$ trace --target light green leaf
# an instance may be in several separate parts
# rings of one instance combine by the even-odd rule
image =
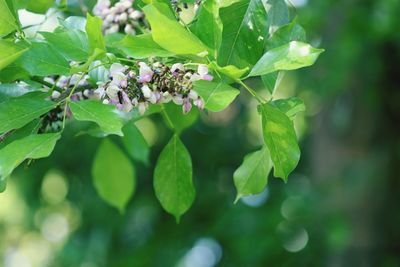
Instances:
[[[217,58],[217,52],[221,44],[222,38],[222,24],[221,20],[219,16],[219,8],[218,3],[214,0],[207,0],[201,4],[201,8],[197,17],[197,20],[192,29],[193,33],[206,45],[212,49],[214,58]]]
[[[285,0],[267,0],[266,4],[266,8],[268,16],[269,29],[269,33],[272,34],[281,26],[285,24],[289,23],[289,10],[286,4]]]
[[[77,61],[85,61],[88,57],[88,41],[87,36],[84,31],[76,30],[63,30],[52,33],[50,32],[41,32],[40,34],[45,38],[47,42],[51,44],[55,50],[57,50],[61,54],[68,60]]]
[[[37,76],[65,75],[69,74],[70,67],[68,61],[50,45],[48,43],[35,41],[31,41],[31,45],[30,49],[26,52],[16,61],[17,65],[21,66],[26,70],[32,75]]]
[[[72,16],[68,17],[64,20],[59,18],[59,22],[64,28],[72,30],[78,30],[85,31],[86,22],[86,18],[79,16]]]
[[[292,70],[313,65],[318,57],[324,50],[320,49],[314,48],[308,44],[295,41],[293,41],[288,44],[281,46],[266,52],[253,68],[248,76],[258,76],[263,75],[277,71],[282,70]]]
[[[139,129],[135,126],[136,125],[132,122],[125,125],[122,130],[123,130],[124,138],[123,136],[122,141],[128,153],[133,159],[141,162],[146,165],[149,165],[150,148]]]
[[[88,13],[87,12],[87,16],[85,29],[88,37],[89,45],[89,54],[92,54],[95,50],[97,48],[101,50],[106,51],[105,41],[102,32],[102,21],[99,17],[93,16],[92,16]]]
[[[156,195],[162,206],[167,212],[175,216],[178,223],[182,214],[184,214],[189,209],[193,202],[195,197],[195,190],[192,179],[192,164],[189,152],[187,150],[177,135],[174,135],[170,141],[162,151],[158,159],[154,173],[154,187]]]
[[[241,69],[254,65],[264,52],[264,43],[268,33],[267,22],[267,15],[264,7],[262,1],[258,0],[242,0],[240,1],[220,10],[220,14],[223,25],[222,42],[218,55],[218,64],[221,66],[233,65]]]
[[[262,116],[263,137],[268,148],[274,165],[274,176],[282,178],[286,182],[289,174],[292,172],[297,165],[300,158],[300,150],[298,145],[293,123],[284,113],[274,106],[268,103],[259,106]]]
[[[57,140],[62,136],[58,133],[52,133],[50,134],[38,134],[30,135],[21,139],[15,141],[9,144],[0,150],[0,180],[5,178],[9,176],[14,169],[26,159],[37,159],[46,157],[50,155],[53,150]]]
[[[112,105],[104,104],[98,101],[94,100],[85,100],[83,101],[71,102],[69,106],[74,116],[74,118],[80,121],[90,121],[94,122],[100,126],[101,130],[107,134],[114,134],[118,135],[123,136],[122,129],[124,121],[123,114]]]
[[[240,167],[234,172],[234,183],[237,190],[237,196],[235,202],[237,202],[241,197],[260,193],[264,190],[268,182],[268,175],[272,168],[272,164],[268,149],[264,146],[261,150],[251,153],[245,156],[244,160]]]
[[[130,35],[126,35],[122,41],[117,42],[114,46],[124,52],[128,56],[138,59],[146,58],[151,57],[169,57],[174,55],[170,52],[164,49],[155,42],[152,38],[151,34],[143,34],[135,36]]]
[[[49,8],[53,5],[55,1],[53,0],[30,0],[27,7],[27,10],[32,12],[37,13],[45,14]]]
[[[304,102],[299,98],[295,97],[290,97],[292,98],[284,99],[280,99],[272,101],[271,104],[278,108],[280,110],[284,113],[292,120],[294,119],[298,112],[303,112],[306,110]]]
[[[234,100],[239,93],[239,90],[228,85],[224,83],[219,83],[207,81],[200,80],[195,82],[193,86],[195,91],[201,96],[205,104],[205,108],[211,111],[216,112],[222,111],[224,109]]]
[[[181,25],[176,19],[172,11],[167,4],[155,2],[142,8],[151,27],[153,40],[166,50],[178,55],[201,55],[208,51],[208,49],[200,40]]]
[[[92,173],[94,185],[98,193],[103,200],[112,206],[118,208],[121,213],[124,212],[126,205],[134,193],[136,185],[136,178],[134,168],[130,161],[120,149],[108,139],[104,139],[100,145],[95,157],[92,168]]]
[[[1,70],[8,65],[17,59],[25,52],[29,49],[25,46],[21,44],[17,44],[13,42],[5,40],[0,40],[0,70]],[[1,16],[0,19],[1,20]]]
[[[304,29],[297,23],[297,19],[295,19],[290,23],[278,28],[266,42],[266,49],[269,50],[283,45],[292,42],[290,41],[295,41],[306,42],[306,34]]]
[[[236,67],[232,65],[229,65],[224,67],[220,67],[217,63],[213,61],[209,65],[210,68],[230,78],[235,81],[236,80],[241,78],[249,69],[248,67],[247,67],[243,69],[239,69]]]
[[[18,29],[18,25],[12,12],[9,8],[5,0],[0,0],[0,36],[6,35],[13,31],[17,30]],[[0,57],[0,63],[2,58],[3,57]],[[0,48],[1,53],[2,51],[1,46]]]
[[[25,125],[31,121],[46,113],[57,105],[57,103],[50,101],[44,99],[48,94],[40,92],[31,92],[15,98],[11,98],[0,104],[0,134],[9,131],[13,129],[17,129]]]
[[[196,122],[198,118],[199,114],[198,109],[194,107],[191,110],[188,114],[183,114],[183,111],[182,106],[179,106],[173,103],[168,103],[170,104],[164,104],[162,107],[162,114],[168,125],[170,127],[178,134]]]
[[[264,75],[261,76],[262,81],[265,86],[271,95],[275,95],[274,94],[281,83],[285,74],[285,72],[283,71],[276,71],[278,72],[274,72]]]

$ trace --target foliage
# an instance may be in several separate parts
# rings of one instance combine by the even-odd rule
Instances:
[[[227,109],[243,88],[259,103],[259,110],[265,144],[259,151],[250,153],[235,173],[234,178],[239,197],[259,193],[266,187],[270,170],[274,168],[274,176],[287,180],[301,157],[292,120],[298,111],[304,111],[304,104],[297,98],[273,100],[282,72],[313,65],[322,50],[305,43],[305,32],[296,21],[289,22],[287,6],[283,0],[267,1],[266,5],[260,0],[219,1],[207,0],[190,20],[184,20],[169,2],[158,0],[142,6],[146,22],[139,24],[124,12],[118,15],[118,22],[135,24],[141,34],[134,36],[124,27],[124,34],[110,31],[109,21],[88,13],[86,19],[72,16],[61,20],[53,32],[38,32],[44,38],[25,36],[18,19],[16,5],[11,1],[0,0],[0,56],[0,78],[2,87],[13,87],[15,91],[0,90],[0,128],[1,140],[12,140],[0,150],[0,178],[3,184],[14,168],[24,160],[48,156],[58,140],[72,121],[79,121],[88,127],[82,132],[93,136],[106,138],[101,144],[94,158],[92,172],[95,188],[104,200],[122,211],[134,192],[136,175],[132,160],[147,163],[149,147],[133,123],[160,113],[171,130],[171,139],[159,155],[154,171],[154,191],[164,209],[179,219],[193,203],[196,191],[192,179],[193,174],[191,157],[179,135],[200,116],[197,108],[206,112],[217,112]],[[48,8],[48,1],[41,1],[37,5],[30,1],[28,10],[41,13]],[[254,91],[247,83],[253,80],[265,81],[265,92]],[[16,135],[34,120],[40,125],[26,135]],[[116,9],[128,2],[132,7],[132,2],[126,0],[115,4]],[[267,101],[264,96],[268,90],[270,94]]]

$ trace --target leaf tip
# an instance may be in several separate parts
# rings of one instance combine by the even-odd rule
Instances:
[[[234,201],[235,206],[236,205],[238,201],[242,198],[243,195],[239,194],[238,193]]]

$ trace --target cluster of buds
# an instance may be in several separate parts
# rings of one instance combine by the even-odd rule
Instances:
[[[146,111],[150,104],[167,103],[171,101],[178,105],[182,105],[183,113],[187,113],[191,110],[192,105],[196,106],[200,109],[204,109],[204,102],[193,88],[193,82],[199,80],[212,80],[213,78],[208,72],[207,65],[199,65],[197,71],[190,70],[186,70],[183,64],[179,63],[172,65],[171,68],[159,62],[154,63],[149,65],[143,62],[138,62],[136,66],[130,67],[115,63],[111,65],[109,73],[110,80],[104,83],[100,83],[98,88],[94,90],[94,94],[100,96],[104,104],[113,104],[119,109],[128,112],[136,106],[141,114]]]
[[[180,17],[180,13],[182,12],[182,8],[187,9],[185,10],[189,9],[189,7],[188,3],[184,1],[181,4],[179,0],[171,0],[171,4],[176,13],[177,13],[178,17]],[[195,0],[194,4],[193,5],[193,13],[196,14],[199,9],[199,8],[201,4],[202,0]]]
[[[98,0],[97,3],[93,9],[93,13],[97,16],[101,17],[103,21],[103,30],[105,34],[120,32],[124,32],[127,34],[135,35],[137,29],[141,27],[141,24],[144,24],[144,14],[140,11],[133,8],[133,4],[134,0],[123,0],[116,2],[112,7],[110,0]]]
[[[80,74],[74,74],[70,76],[66,76],[62,75],[55,79],[54,77],[45,77],[44,81],[55,86],[58,90],[53,90],[50,98],[53,100],[57,100],[61,97],[63,93],[67,93],[74,87],[80,88],[76,92],[71,96],[71,100],[74,101],[81,100],[89,97],[93,92],[89,89],[90,85],[88,81],[89,77],[88,75],[84,75]]]

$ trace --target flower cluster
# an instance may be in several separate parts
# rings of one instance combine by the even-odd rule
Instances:
[[[93,93],[103,99],[103,103],[115,105],[119,109],[128,112],[135,107],[139,108],[139,113],[143,114],[150,104],[173,102],[178,105],[182,105],[183,113],[187,113],[191,110],[192,105],[196,106],[200,109],[204,109],[204,102],[193,88],[193,82],[199,80],[212,80],[213,78],[208,72],[207,65],[199,65],[197,71],[190,70],[186,70],[183,64],[179,63],[173,65],[169,67],[159,62],[156,62],[149,65],[143,62],[138,62],[136,66],[130,67],[115,63],[111,65],[109,73],[110,80],[104,83],[100,83],[98,88]]]
[[[137,10],[132,7],[134,0],[122,0],[117,2],[112,7],[110,0],[98,0],[97,3],[93,9],[93,13],[98,16],[102,18],[103,22],[103,30],[105,34],[120,32],[124,32],[127,34],[135,35],[138,28],[140,28],[141,24],[144,24],[144,15],[142,11]]]

